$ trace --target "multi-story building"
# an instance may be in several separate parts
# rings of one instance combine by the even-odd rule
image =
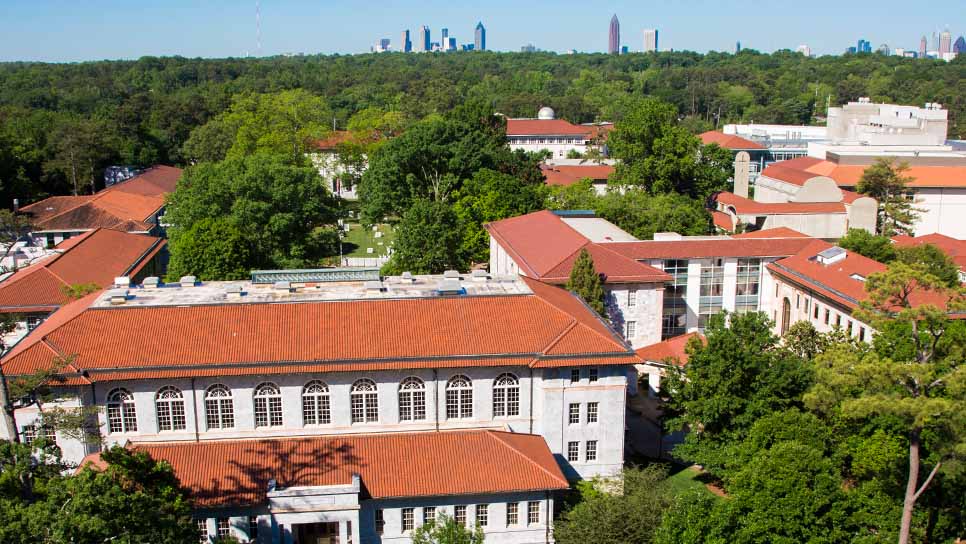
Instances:
[[[375,271],[328,270],[255,273],[252,282],[199,283],[187,276],[178,284],[143,285],[91,295],[64,307],[2,358],[3,372],[10,378],[49,368],[56,354],[72,354],[55,387],[57,399],[51,406],[96,408],[100,444],[52,433],[67,459],[77,462],[105,446],[122,443],[169,461],[197,501],[200,539],[231,535],[268,544],[337,536],[340,542],[408,542],[415,527],[444,512],[467,524],[480,523],[490,541],[528,543],[549,541],[554,491],[566,487],[568,479],[614,474],[623,466],[625,398],[630,370],[640,358],[572,293],[528,278],[491,276],[485,273],[379,278]],[[27,440],[51,434],[36,406],[16,410],[17,431]]]
[[[407,29],[402,31],[400,43],[399,51],[407,53],[412,51],[412,44],[410,35],[410,31]]]
[[[658,29],[643,29],[643,52],[655,52],[659,51],[659,33]]]
[[[944,55],[952,52],[952,40],[951,33],[947,30],[940,34],[939,42],[939,46],[938,50],[941,57]]]
[[[431,45],[431,35],[429,27],[427,25],[423,25],[420,30],[419,40],[418,44],[419,46],[419,51],[424,52],[429,52],[432,50]]]
[[[608,45],[608,54],[616,54],[620,53],[620,28],[619,21],[615,13],[611,19],[609,24]]]
[[[541,107],[536,118],[508,118],[506,130],[508,142],[511,148],[532,152],[549,152],[551,161],[564,159],[573,151],[584,155],[590,147],[597,147],[605,156],[607,151],[605,140],[607,134],[613,127],[612,123],[597,123],[576,125],[562,119],[557,119],[554,110],[549,107]]]
[[[20,212],[32,216],[33,226],[32,237],[37,245],[51,248],[74,235],[100,228],[104,228],[139,234],[163,235],[162,219],[167,195],[174,191],[182,169],[166,166],[155,166],[134,177],[110,186],[92,195],[53,196],[21,208]]]
[[[486,30],[481,21],[475,26],[474,37],[474,50],[479,51],[486,51]]]
[[[352,177],[358,177],[364,172],[367,165],[364,158],[362,165],[354,167],[347,167],[339,158],[339,146],[348,141],[351,135],[348,131],[335,131],[324,139],[313,142],[313,150],[307,155],[334,195],[350,200],[357,199],[356,187],[349,183],[346,183],[345,174],[352,174]]]

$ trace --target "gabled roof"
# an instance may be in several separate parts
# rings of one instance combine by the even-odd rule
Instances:
[[[74,364],[92,381],[108,381],[134,375],[141,379],[178,376],[289,373],[311,368],[311,372],[338,372],[354,369],[444,368],[490,366],[492,361],[521,366],[584,366],[584,358],[602,362],[593,364],[633,364],[635,358],[630,348],[575,296],[563,290],[524,277],[532,294],[338,300],[213,304],[104,306],[89,298],[63,308],[72,316],[55,324],[44,323],[1,360],[4,371],[10,375],[26,374],[49,366],[52,354],[75,355]],[[152,323],[151,334],[144,334],[144,323]]]
[[[801,157],[774,163],[765,168],[761,175],[773,179],[802,187],[807,180],[817,176],[831,177],[840,187],[855,187],[858,183],[868,165],[849,164],[845,165],[812,157]],[[904,174],[914,179],[906,186],[911,188],[932,187],[966,188],[966,166],[923,166],[913,165]]]
[[[711,213],[713,224],[719,228],[729,232],[733,231],[735,227],[734,222],[729,214],[716,210],[712,210]]]
[[[541,167],[541,170],[547,185],[562,186],[567,186],[572,185],[586,178],[596,182],[602,181],[606,182],[609,177],[614,171],[614,167],[609,165],[585,164],[587,165],[548,165]]]
[[[673,364],[677,366],[683,366],[687,364],[689,357],[686,351],[686,347],[691,339],[697,337],[702,343],[706,342],[705,336],[697,332],[692,332],[667,339],[661,342],[646,346],[636,350],[637,355],[647,362],[658,363],[658,364],[665,363]]]
[[[544,210],[483,225],[489,232],[513,258],[525,275],[547,282],[557,284],[566,283],[573,265],[581,250],[586,249],[593,258],[596,270],[603,275],[607,283],[644,283],[670,281],[670,276],[655,268],[636,261],[614,251],[610,244],[592,242],[551,211]]]
[[[166,195],[173,192],[182,173],[182,169],[166,166],[155,166],[137,176],[109,187],[94,195],[78,196],[54,196],[24,207],[20,211],[33,216],[34,231],[60,231],[75,230],[80,231],[98,228],[106,228],[128,232],[145,232],[151,229],[150,218],[164,206]]]
[[[14,273],[0,283],[0,313],[51,312],[68,301],[62,290],[69,286],[93,282],[102,288],[112,285],[115,277],[136,274],[167,244],[165,240],[150,236],[126,233],[108,229],[96,229],[70,239],[58,248],[59,252]]]
[[[841,202],[776,202],[770,203],[760,202],[739,196],[731,192],[721,191],[714,196],[715,200],[720,204],[734,208],[739,215],[781,215],[824,214],[846,214],[846,206]]]
[[[765,229],[731,235],[731,238],[740,239],[773,238],[811,238],[807,235],[786,227],[775,227],[777,228]]]
[[[569,485],[542,436],[489,430],[303,437],[299,438],[133,444],[128,447],[169,463],[180,481],[188,490],[196,505],[203,508],[262,505],[266,503],[269,480],[275,480],[278,490],[299,487],[350,485],[354,474],[359,475],[366,496],[377,499],[493,494],[567,489]],[[97,468],[104,468],[96,454],[84,460]]]
[[[634,242],[616,242],[607,244],[607,248],[633,259],[685,259],[737,257],[783,257],[795,254],[811,242],[812,238],[781,238],[775,239],[753,238],[736,238],[729,236],[707,237],[695,239],[638,241]]]
[[[506,132],[507,136],[546,136],[557,135],[566,136],[579,135],[588,138],[598,133],[599,129],[592,126],[575,125],[565,120],[559,119],[507,119]]]
[[[323,139],[315,140],[312,143],[313,148],[319,151],[336,151],[339,145],[351,139],[352,133],[348,131],[333,131]]]
[[[723,148],[736,151],[743,150],[764,150],[766,147],[756,142],[741,137],[736,135],[728,135],[718,131],[708,131],[699,135],[699,137],[705,145],[714,143]]]
[[[966,240],[960,240],[938,233],[933,233],[927,235],[912,237],[905,235],[894,236],[892,239],[895,245],[899,247],[912,247],[925,244],[929,244],[934,245],[950,257],[961,269],[966,270]]]

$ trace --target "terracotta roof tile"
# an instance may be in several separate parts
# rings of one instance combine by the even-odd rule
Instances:
[[[742,197],[729,192],[721,192],[716,194],[714,198],[719,204],[733,208],[739,214],[784,215],[846,213],[846,206],[841,202],[820,202],[816,203],[796,202],[782,202],[771,203],[759,202]]]
[[[713,222],[715,226],[729,232],[733,231],[735,227],[732,218],[729,214],[715,210],[711,212]]]
[[[607,181],[609,177],[614,171],[614,167],[609,165],[600,165],[588,164],[586,165],[548,165],[541,168],[546,184],[556,186],[567,186],[572,185],[584,179],[588,178],[596,182],[603,181]]]
[[[625,242],[616,242],[607,244],[607,248],[634,259],[682,259],[720,257],[781,257],[793,255],[811,242],[812,238],[747,239],[721,236],[697,239]]]
[[[537,136],[550,135],[582,135],[589,139],[593,135],[597,133],[598,129],[590,126],[574,125],[566,120],[558,119],[507,119],[506,132],[508,136],[524,136],[533,135]]]
[[[938,233],[934,233],[916,237],[904,235],[895,236],[892,239],[896,246],[901,247],[911,247],[926,244],[930,244],[935,246],[948,255],[961,269],[966,270],[966,240],[960,240]]]
[[[803,185],[808,179],[818,176],[830,177],[841,187],[855,187],[868,165],[843,165],[830,161],[809,157],[798,158],[774,163],[764,169],[761,175],[774,179],[796,185]],[[966,188],[966,166],[911,166],[905,174],[915,179],[906,187],[949,187]]]
[[[723,148],[736,151],[741,150],[764,150],[766,147],[756,142],[741,137],[736,135],[728,135],[718,131],[708,131],[699,135],[699,137],[705,145],[716,144]]]
[[[689,357],[686,351],[686,347],[692,338],[699,338],[700,342],[705,343],[706,339],[703,335],[697,332],[691,332],[662,341],[636,350],[637,355],[646,361],[658,363],[670,363],[679,366],[683,366],[688,363]]]
[[[810,238],[809,236],[794,230],[787,227],[775,227],[777,228],[765,229],[731,235],[732,238],[739,239],[772,238]]]

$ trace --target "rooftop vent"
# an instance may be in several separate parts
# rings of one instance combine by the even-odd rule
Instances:
[[[411,284],[416,282],[415,278],[411,272],[410,271],[406,271],[401,274],[401,275],[400,279],[402,283],[409,283]]]
[[[460,277],[459,271],[455,270],[446,270],[442,276],[446,279],[457,279],[457,281]]]
[[[850,274],[850,278],[861,282],[865,282],[866,278],[860,274],[856,273]]]
[[[237,284],[233,284],[225,287],[226,298],[230,299],[234,299],[241,298],[245,294],[241,285]]]
[[[834,246],[825,250],[824,250],[816,255],[816,259],[820,264],[829,265],[840,261],[846,258],[847,254],[846,250],[838,246]]]
[[[681,234],[674,232],[656,232],[653,236],[653,241],[678,241],[683,239],[683,236]]]
[[[155,288],[159,287],[160,283],[160,277],[152,276],[144,278],[142,285],[146,288]]]
[[[120,288],[128,288],[130,285],[130,278],[127,276],[118,276],[120,277],[115,277],[114,282],[114,286]]]
[[[473,281],[479,282],[488,280],[490,277],[489,273],[485,270],[472,270],[472,277]]]
[[[109,300],[111,305],[120,305],[125,303],[127,299],[129,292],[127,289],[120,288],[116,289],[111,289],[108,293]]]
[[[465,290],[457,279],[445,279],[440,282],[436,292],[440,295],[447,296],[461,295],[466,293]]]
[[[282,292],[289,293],[293,291],[292,286],[290,281],[275,281],[273,284],[273,290],[277,292]]]
[[[370,280],[364,283],[364,287],[367,293],[376,293],[381,292],[385,289],[381,281]]]
[[[196,276],[191,275],[187,276],[182,276],[179,281],[181,287],[186,288],[195,286],[197,280]]]

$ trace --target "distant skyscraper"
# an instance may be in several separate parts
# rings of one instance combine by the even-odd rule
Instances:
[[[655,52],[659,50],[659,33],[657,29],[643,29],[643,52]]]
[[[966,54],[966,39],[964,36],[960,36],[956,41],[953,46],[953,52],[959,54]]]
[[[482,51],[486,50],[486,32],[485,28],[482,24],[482,22],[478,22],[475,29],[474,49],[478,51]]]
[[[431,51],[431,42],[430,31],[429,26],[423,25],[420,31],[419,42],[419,51],[427,52]]]
[[[919,58],[925,58],[926,56],[928,44],[927,41],[927,36],[923,35],[920,42],[919,53]]]
[[[440,43],[443,44],[443,45],[445,49],[445,46],[448,42],[448,28],[442,28],[441,31],[441,38]]]
[[[807,57],[811,57],[811,50],[809,46],[805,44],[801,44],[803,45],[798,46],[797,51]]]
[[[871,43],[863,39],[859,39],[857,43],[857,48],[856,46],[855,52],[860,53],[871,53]]]
[[[740,53],[741,49],[741,43],[740,41],[736,41],[735,50],[735,54],[736,54]]]
[[[609,32],[608,53],[613,54],[619,53],[620,49],[620,33],[619,22],[615,13],[610,21]]]
[[[401,38],[401,42],[399,48],[400,52],[412,52],[412,43],[410,37],[410,31],[407,29],[402,32]]]
[[[446,44],[445,45],[445,50],[450,51],[456,51],[457,47],[457,42],[455,37],[449,37]]]
[[[941,55],[952,52],[952,40],[951,35],[949,31],[943,31],[940,35],[939,42],[939,46],[938,50]]]

